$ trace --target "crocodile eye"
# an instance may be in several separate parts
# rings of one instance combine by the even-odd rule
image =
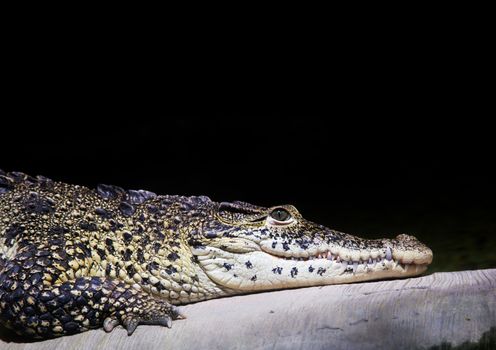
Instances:
[[[286,210],[282,208],[276,208],[278,209],[274,209],[270,214],[270,217],[277,221],[282,222],[289,221],[287,220],[291,219],[291,214]]]

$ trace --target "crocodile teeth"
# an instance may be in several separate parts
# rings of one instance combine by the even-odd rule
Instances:
[[[392,259],[392,252],[390,247],[387,247],[386,250],[386,260],[391,261]]]
[[[384,257],[380,257],[374,258],[370,257],[363,260],[355,261],[351,261],[343,260],[339,255],[331,253],[331,251],[327,251],[319,253],[315,255],[311,255],[304,257],[297,257],[293,256],[285,257],[286,259],[296,261],[305,261],[319,259],[325,259],[329,261],[339,263],[343,263],[344,268],[350,268],[350,270],[353,265],[353,270],[354,274],[358,269],[358,265],[363,264],[365,269],[370,268],[376,268],[377,263],[382,264],[392,260],[396,268],[400,262],[393,259],[391,247],[386,247]]]

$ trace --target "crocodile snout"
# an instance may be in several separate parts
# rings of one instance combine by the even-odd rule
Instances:
[[[415,237],[411,235],[404,234],[400,234],[392,241],[393,245],[392,248],[393,258],[406,264],[415,264],[419,265],[430,264],[433,259],[433,254],[431,249],[421,242]]]

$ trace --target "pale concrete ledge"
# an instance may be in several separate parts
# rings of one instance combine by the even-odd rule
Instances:
[[[120,326],[109,334],[100,329],[72,336],[34,343],[20,343],[0,341],[0,350],[35,349],[39,350],[70,349],[189,349],[382,349],[454,349],[465,348],[496,349],[496,269],[485,270],[439,273],[419,278],[288,290],[213,300],[183,307],[188,319],[174,322],[171,330],[155,326],[140,326],[130,338]]]

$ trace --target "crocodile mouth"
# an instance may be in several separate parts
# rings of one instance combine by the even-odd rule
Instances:
[[[384,279],[416,276],[426,271],[428,265],[432,260],[432,251],[421,243],[405,236],[393,240],[384,239],[362,242],[363,247],[367,245],[369,249],[360,249],[323,242],[316,242],[305,247],[283,241],[267,240],[256,242],[252,240],[228,238],[212,242],[206,247],[192,249],[207,277],[217,285],[229,288],[234,291],[255,291],[346,283]],[[279,245],[283,249],[274,249]]]

